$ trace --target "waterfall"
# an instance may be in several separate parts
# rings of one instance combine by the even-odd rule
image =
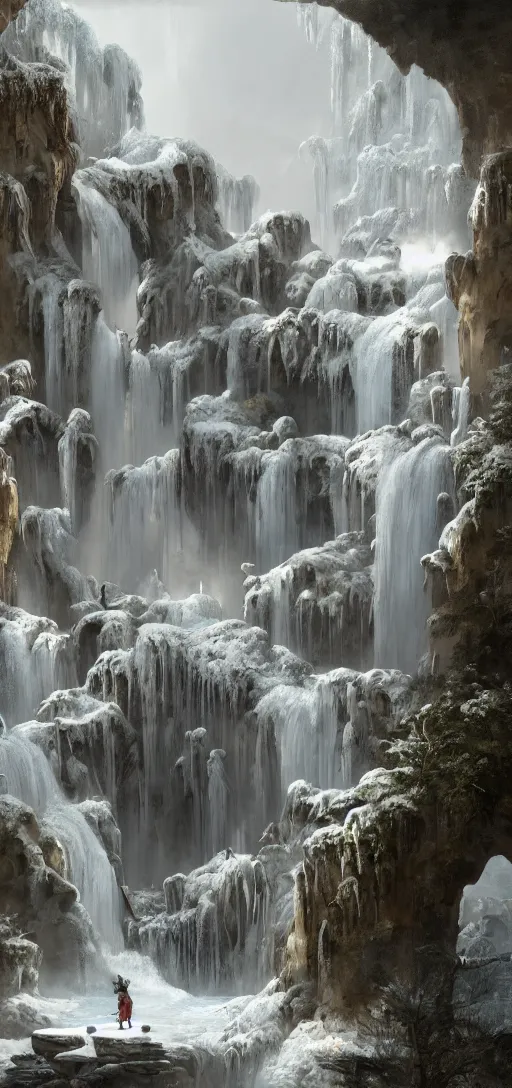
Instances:
[[[101,312],[95,321],[91,343],[92,362],[91,375],[91,414],[95,433],[99,441],[101,458],[104,471],[118,465],[123,456],[124,444],[125,360],[122,341],[120,335],[110,330]]]
[[[330,39],[332,136],[328,139],[317,136],[309,138],[301,147],[302,157],[311,156],[316,201],[317,227],[323,246],[332,247],[334,234],[344,235],[360,217],[381,214],[382,210],[395,208],[402,216],[403,230],[416,229],[434,243],[444,238],[445,231],[454,229],[460,191],[453,188],[453,164],[459,163],[461,144],[456,112],[448,93],[428,78],[414,64],[407,76],[400,76],[387,52],[366,36],[356,23],[311,4],[304,7],[298,4],[298,13],[308,39],[315,48],[325,48],[324,42]]]
[[[89,913],[95,929],[109,949],[116,951],[122,947],[119,894],[113,870],[103,848],[81,813],[74,805],[67,802],[58,786],[49,763],[40,749],[23,735],[23,725],[0,738],[0,761],[5,774],[7,792],[29,805],[62,845],[66,856],[69,879],[78,889],[81,901]]]
[[[427,649],[426,623],[430,610],[428,597],[423,587],[423,579],[420,561],[423,555],[437,546],[439,535],[437,512],[437,499],[440,494],[447,493],[454,498],[454,483],[450,449],[439,437],[426,438],[413,448],[397,454],[377,490],[377,510],[375,564],[375,662],[378,667],[396,668],[408,673],[414,673],[421,657]]]
[[[299,528],[297,522],[296,495],[296,462],[292,452],[283,455],[268,454],[264,464],[264,470],[258,488],[256,519],[256,547],[259,569],[266,570],[283,561],[297,550],[299,545]]]
[[[19,351],[29,353],[38,401],[3,368],[0,389],[0,447],[19,484],[21,532],[12,549],[8,600],[35,610],[34,617],[6,604],[0,610],[0,711],[9,727],[0,738],[0,762],[10,793],[30,805],[63,847],[68,873],[106,948],[121,949],[118,888],[110,860],[122,847],[132,889],[162,884],[164,890],[141,899],[142,922],[130,922],[130,939],[152,956],[172,983],[235,992],[269,979],[275,931],[286,947],[298,855],[276,826],[292,782],[317,792],[319,813],[331,792],[350,789],[381,762],[428,647],[429,602],[420,559],[439,543],[439,512],[456,506],[453,462],[469,431],[472,405],[468,380],[460,387],[456,310],[446,295],[443,264],[451,247],[465,248],[471,184],[460,169],[461,136],[450,95],[413,65],[406,77],[358,25],[319,5],[299,4],[300,47],[331,70],[331,98],[317,134],[299,130],[290,152],[288,134],[268,172],[276,179],[311,171],[303,196],[308,208],[260,214],[260,187],[245,165],[233,175],[191,140],[153,136],[144,131],[139,71],[118,46],[102,47],[79,15],[59,0],[30,0],[2,38],[22,69],[37,61],[42,86],[54,61],[67,89],[70,114],[67,154],[43,132],[57,186],[47,237],[30,252],[39,209],[21,194],[23,252],[11,258],[19,284]],[[113,811],[102,826],[98,797],[73,805],[65,792],[74,772],[102,790]],[[296,17],[289,5],[263,5],[271,18]],[[94,811],[99,840],[84,817]]]
[[[176,557],[185,547],[191,551],[195,545],[193,530],[182,507],[180,495],[180,462],[178,450],[171,450],[163,457],[152,457],[139,468],[128,466],[117,472],[108,473],[105,483],[107,487],[111,532],[106,570],[111,578],[121,584],[138,587],[146,576],[155,568],[168,588],[179,589],[175,569]],[[131,546],[127,549],[128,538]]]
[[[470,399],[471,395],[470,390],[469,378],[465,378],[462,387],[454,390],[453,407],[453,419],[454,427],[450,437],[450,442],[452,446],[456,446],[466,438],[469,420],[470,406]]]
[[[63,406],[64,400],[62,372],[63,334],[63,315],[59,303],[62,292],[62,283],[56,276],[50,274],[41,281],[40,286],[42,293],[42,306],[44,329],[44,343],[46,398],[49,407],[58,412]],[[33,288],[30,299],[32,307],[35,293]]]
[[[239,178],[235,178],[218,163],[216,169],[219,186],[219,207],[222,220],[228,230],[235,234],[240,234],[248,230],[255,218],[255,205],[260,192],[255,178],[249,175]]]
[[[339,704],[336,688],[329,673],[315,679],[311,685],[304,689],[278,686],[262,699],[258,707],[258,718],[259,728],[265,730],[271,728],[275,731],[281,770],[281,786],[283,801],[290,782],[300,779],[317,784],[324,789],[341,787],[339,728],[338,722]]]
[[[390,318],[377,318],[369,327],[357,347],[357,360],[355,370],[357,417],[357,431],[361,434],[392,421],[392,367],[396,343],[396,318],[392,314]]]
[[[58,0],[31,0],[22,11],[19,22],[11,24],[4,36],[6,47],[25,62],[40,62],[42,49],[62,61],[66,75],[66,83],[74,108],[80,141],[86,157],[98,155],[108,146],[113,146],[132,125],[143,126],[143,112],[140,94],[141,76],[135,64],[118,46],[112,45],[101,48],[92,29],[76,10]],[[105,79],[106,71],[111,78]]]
[[[77,199],[78,210],[82,226],[82,270],[84,278],[100,288],[106,321],[110,326],[124,329],[129,335],[135,331],[136,321],[135,295],[136,291],[137,263],[131,244],[130,234],[116,209],[103,195],[88,183],[81,173],[76,172],[72,183]]]
[[[76,683],[76,671],[70,638],[65,634],[58,632],[56,625],[47,620],[38,623],[34,618],[33,627],[23,627],[17,620],[15,611],[8,618],[2,617],[0,624],[0,714],[10,727],[28,719],[36,712],[41,702],[56,690],[71,687]],[[20,677],[24,677],[24,682],[20,684]]]
[[[208,799],[210,811],[210,856],[214,855],[223,848],[228,830],[228,814],[227,810],[229,795],[229,787],[224,766],[226,753],[221,749],[211,751],[207,766],[208,780]]]

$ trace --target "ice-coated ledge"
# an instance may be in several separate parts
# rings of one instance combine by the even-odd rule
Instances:
[[[35,1031],[31,1038],[33,1051],[36,1055],[42,1057],[54,1068],[65,1076],[72,1076],[80,1069],[97,1065],[131,1061],[158,1061],[165,1057],[162,1041],[157,1039],[149,1033],[143,1033],[141,1024],[134,1024],[132,1029],[125,1028],[122,1033],[116,1023],[98,1026],[93,1034],[88,1034],[87,1028],[54,1028]]]

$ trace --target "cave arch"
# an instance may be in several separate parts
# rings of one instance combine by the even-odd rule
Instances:
[[[468,174],[476,178],[484,155],[512,146],[512,54],[510,47],[512,36],[512,9],[504,7],[499,0],[488,0],[484,8],[479,0],[466,0],[463,6],[455,2],[439,2],[426,6],[419,0],[368,0],[363,4],[358,0],[317,0],[321,6],[334,8],[341,15],[361,25],[365,31],[387,51],[402,72],[407,72],[414,64],[423,69],[426,75],[439,81],[449,92],[457,108],[463,137],[463,162]]]

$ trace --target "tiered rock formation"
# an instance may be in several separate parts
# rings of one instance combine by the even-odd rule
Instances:
[[[510,494],[509,159],[503,152],[484,162],[473,213],[475,253],[449,260],[445,278],[460,312],[461,389],[442,367],[454,325],[442,267],[405,273],[398,243],[425,224],[423,209],[366,209],[366,185],[383,156],[387,201],[418,171],[429,214],[444,225],[466,191],[459,173],[431,162],[444,115],[439,99],[430,100],[434,137],[422,148],[359,145],[380,96],[363,93],[355,185],[338,206],[339,260],[315,248],[308,223],[298,211],[249,217],[256,190],[250,178],[236,184],[194,143],[143,134],[139,74],[120,50],[100,50],[80,18],[54,0],[30,0],[20,35],[6,30],[0,80],[0,288],[6,300],[0,328],[0,659],[9,732],[0,738],[10,796],[1,798],[5,912],[18,915],[18,928],[0,935],[5,1001],[12,1001],[16,962],[20,987],[33,990],[40,958],[59,973],[86,971],[98,962],[98,931],[114,947],[119,937],[117,883],[163,884],[164,892],[133,897],[143,915],[126,926],[129,945],[152,956],[172,983],[201,991],[271,985],[233,1021],[210,1056],[153,1054],[147,1075],[164,1085],[210,1077],[212,1086],[250,1084],[261,1066],[290,1085],[348,1074],[334,1036],[340,1036],[356,1076],[388,1076],[393,1061],[411,1084],[429,1088],[459,1037],[451,1000],[461,890],[497,852],[510,857]],[[471,22],[458,34],[438,9],[428,15],[411,0],[396,23],[370,0],[363,12],[345,0],[336,7],[360,20],[405,68],[415,61],[442,76],[469,127],[464,134],[466,164],[509,139],[507,60],[498,41],[494,58],[504,80],[490,104],[491,122],[472,104],[489,67],[469,64],[464,48]],[[104,1083],[101,1064],[114,1062],[113,1079],[128,1075],[120,1048],[74,1055],[81,1038],[63,1041],[61,1066],[83,1083]],[[38,40],[47,17],[50,42],[74,56],[69,83],[79,103],[94,102],[95,117],[77,124],[62,66]],[[369,1008],[374,1026],[370,1057],[359,1039],[345,1037]],[[435,987],[442,998],[418,1030],[417,1006]],[[229,235],[218,214],[219,202],[239,221],[241,236]],[[444,39],[434,60],[426,36],[426,18]],[[303,1062],[300,1069],[284,1043],[290,1033]],[[245,589],[246,622],[222,618],[239,610]],[[461,1071],[454,1064],[443,1073],[448,1088]],[[490,394],[486,374],[502,365]],[[473,1057],[471,1086],[483,1069]],[[388,1052],[378,1051],[384,1023]],[[76,58],[85,43],[89,68]],[[403,996],[392,1000],[390,978]]]

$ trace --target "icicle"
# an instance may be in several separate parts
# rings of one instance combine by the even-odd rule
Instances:
[[[66,85],[71,98],[75,99],[76,120],[85,157],[101,155],[107,147],[116,144],[126,131],[134,125],[143,127],[143,113],[140,95],[141,76],[136,64],[117,46],[111,45],[101,48],[91,28],[73,8],[59,0],[29,0],[18,21],[12,23],[3,36],[6,48],[24,61],[41,62],[41,46],[60,59],[66,67]]]
[[[216,164],[216,171],[219,184],[219,208],[222,222],[231,233],[240,234],[248,231],[255,218],[254,212],[259,193],[259,188],[254,178],[248,175],[241,178],[235,178],[219,164]]]
[[[460,140],[455,109],[446,91],[425,76],[418,67],[413,65],[407,77],[401,75],[386,52],[368,38],[356,23],[336,15],[331,24],[331,107],[335,137],[339,138],[343,149],[341,163],[336,170],[328,167],[329,143],[317,137],[308,142],[313,152],[313,170],[317,208],[322,207],[318,222],[322,244],[329,235],[328,220],[333,202],[338,201],[335,218],[342,236],[364,216],[372,214],[376,207],[401,209],[403,213],[399,234],[403,233],[411,226],[433,243],[446,237],[446,230],[454,227],[449,212],[451,173],[460,157]],[[318,31],[320,12],[316,6],[299,4],[299,20],[309,40],[318,46],[322,36]],[[464,197],[467,212],[471,198],[470,189]],[[455,226],[460,231],[462,221]]]

